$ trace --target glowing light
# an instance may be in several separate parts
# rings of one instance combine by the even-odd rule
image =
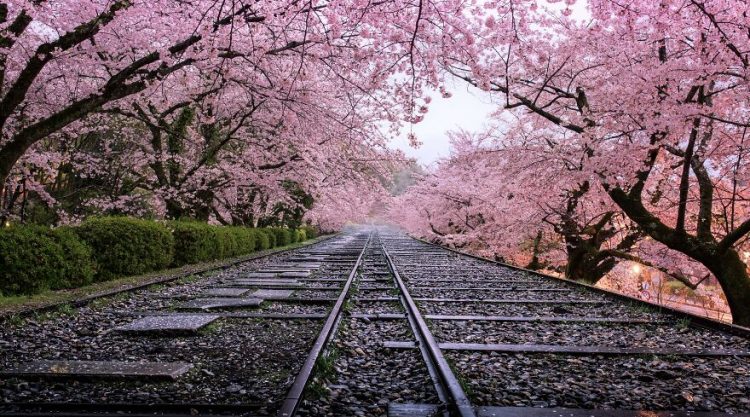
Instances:
[[[640,273],[642,270],[641,266],[637,264],[635,264],[631,267],[631,271],[635,274],[640,274]]]
[[[4,224],[5,227],[10,227],[10,223],[7,219]]]

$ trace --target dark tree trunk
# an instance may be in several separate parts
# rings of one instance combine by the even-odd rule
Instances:
[[[540,270],[543,266],[539,259],[541,241],[542,239],[542,233],[540,230],[535,237],[534,241],[533,248],[532,258],[526,268],[533,270]]]
[[[166,217],[172,219],[177,220],[181,219],[184,215],[184,210],[181,203],[173,199],[167,199],[166,202]]]
[[[195,218],[202,221],[208,221],[212,210],[214,195],[213,191],[207,190],[201,190],[196,193],[196,195],[198,202],[195,208]]]
[[[0,199],[4,196],[6,186],[11,173],[16,163],[28,148],[29,147],[17,141],[13,141],[5,147],[0,150]],[[0,206],[0,222],[4,223],[8,219],[12,206],[5,207]]]
[[[664,224],[644,207],[640,199],[640,189],[636,189],[629,194],[618,188],[609,189],[609,194],[622,210],[650,236],[670,248],[684,254],[706,266],[716,277],[726,297],[735,324],[750,327],[750,277],[747,272],[747,266],[740,258],[736,250],[732,249],[731,244],[718,242],[711,236],[707,236],[701,239],[681,231],[675,230]],[[739,235],[744,231],[739,228],[732,232]]]
[[[569,279],[593,285],[599,281],[608,273],[612,270],[617,263],[612,257],[602,257],[601,246],[594,244],[593,239],[584,239],[579,236],[569,236],[565,238],[567,250],[567,260],[565,272],[565,277]]]
[[[717,279],[727,299],[732,315],[734,323],[743,326],[750,327],[750,278],[747,272],[747,267],[735,250],[730,249],[720,255],[713,256],[709,262],[703,262]]]

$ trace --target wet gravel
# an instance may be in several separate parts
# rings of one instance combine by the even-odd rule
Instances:
[[[421,289],[417,290],[410,290],[412,297],[417,298],[459,299],[484,300],[491,300],[495,299],[506,300],[527,300],[532,299],[536,300],[559,301],[562,297],[566,300],[585,301],[605,301],[604,297],[594,294],[582,292],[574,292],[559,294],[543,292],[527,291],[508,291],[504,290],[496,291],[486,290],[464,291],[433,289]]]
[[[391,301],[369,302],[363,302],[353,301],[351,305],[351,314],[403,314],[404,312],[403,306],[399,302]]]
[[[311,289],[302,289],[298,290],[295,290],[289,299],[325,299],[336,298],[341,290],[334,291]]]
[[[299,415],[324,416],[386,416],[388,402],[413,403],[433,403],[437,402],[428,372],[418,350],[407,351],[382,348],[382,339],[388,335],[395,334],[400,338],[411,339],[411,333],[405,321],[380,321],[368,323],[361,320],[352,319],[334,344],[338,353],[335,365],[336,376],[325,383],[324,395],[315,401],[311,401],[304,412]]]
[[[256,311],[260,313],[289,314],[320,314],[327,313],[331,310],[331,305],[323,304],[306,304],[298,303],[276,302],[265,302],[261,305],[263,309]]]
[[[422,279],[415,276],[420,272],[415,272],[410,275],[401,276],[413,291],[420,287],[436,288],[465,287],[488,288],[488,289],[499,288],[509,288],[522,289],[527,288],[532,289],[536,288],[553,289],[569,289],[571,288],[561,283],[553,282],[546,284],[542,282],[535,281],[531,282],[525,281],[511,281],[495,280],[489,277],[481,279],[442,280]]]
[[[321,381],[314,397],[307,402],[300,414],[304,416],[386,416],[388,404],[392,402],[415,403],[436,403],[437,398],[424,362],[418,350],[398,350],[383,348],[383,342],[387,340],[415,340],[407,320],[375,320],[350,318],[350,314],[404,313],[403,305],[395,301],[362,301],[362,298],[373,298],[383,296],[392,297],[399,293],[392,279],[374,282],[362,282],[360,278],[371,274],[361,273],[353,288],[342,325],[333,343],[335,348],[327,350],[335,358],[332,375]],[[377,247],[376,240],[366,253],[361,271],[387,271],[383,254]],[[383,288],[369,291],[366,286]]]
[[[0,380],[0,390],[4,402],[57,401],[91,403],[111,402],[128,403],[163,403],[178,402],[224,404],[257,403],[262,410],[276,407],[267,400],[282,398],[288,388],[288,378],[297,372],[305,357],[305,353],[316,336],[320,323],[308,320],[288,321],[221,319],[208,331],[197,336],[169,337],[128,336],[109,332],[111,325],[127,322],[123,317],[93,322],[81,313],[71,320],[57,320],[39,323],[31,322],[11,334],[5,333],[2,344],[1,368],[33,359],[66,360],[143,361],[166,362],[180,361],[192,363],[195,368],[175,382],[101,381],[77,380],[75,384],[65,384],[49,380],[33,380],[10,378]]]
[[[518,344],[539,344],[581,346],[600,346],[685,349],[750,349],[750,340],[726,334],[703,329],[692,328],[675,324],[632,324],[610,323],[562,323],[528,322],[431,321],[431,329],[435,337],[443,342]]]
[[[443,256],[434,256],[435,248],[391,234],[385,240],[413,298],[557,300],[561,303],[461,303],[416,301],[422,314],[515,316],[532,317],[588,317],[661,321],[651,324],[469,321],[427,320],[432,332],[439,342],[560,345],[690,349],[750,349],[750,340],[715,331],[692,327],[687,322],[638,303],[629,303],[559,281],[546,279],[527,273],[441,251]],[[556,408],[723,411],[733,413],[750,411],[750,357],[694,357],[671,355],[642,355],[620,356],[554,354],[510,354],[494,352],[445,351],[445,355],[475,405]],[[564,303],[571,300],[605,300],[607,304],[593,305]],[[538,288],[572,290],[567,292],[531,291]],[[473,287],[482,289],[460,290],[448,287]]]
[[[183,300],[198,297],[209,287],[247,277],[267,265],[278,268],[285,257],[276,256],[243,264],[197,279],[188,279],[96,302],[69,315],[31,319],[20,325],[0,324],[0,368],[35,359],[47,359],[191,362],[196,367],[175,382],[111,381],[66,381],[8,378],[0,379],[0,412],[11,410],[4,402],[59,401],[103,403],[160,403],[179,402],[254,405],[259,415],[274,415],[324,321],[221,318],[195,336],[146,337],[118,334],[111,329],[132,321],[138,311],[173,312]],[[692,349],[750,349],[750,340],[696,327],[649,309],[555,281],[464,257],[402,239],[392,254],[413,298],[591,300],[610,302],[602,305],[566,304],[417,302],[422,314],[578,317],[662,320],[656,324],[462,321],[427,320],[438,342],[534,344]],[[750,412],[750,357],[686,357],[671,355],[616,356],[445,351],[446,356],[475,405],[546,407]],[[398,295],[392,276],[377,274],[388,270],[376,236],[369,247],[345,308],[341,326],[326,354],[330,366],[319,365],[300,414],[306,416],[386,416],[388,402],[438,403],[419,349],[385,349],[383,340],[414,341],[407,319],[375,320],[351,318],[352,314],[404,314],[400,301],[363,301],[363,298],[394,297]],[[265,302],[257,308],[230,309],[235,312],[290,314],[327,313],[333,304],[311,304],[292,300]],[[295,291],[293,298],[334,298],[343,283],[304,280],[305,288]],[[346,264],[322,263],[311,278],[347,278]],[[539,288],[572,290],[567,292],[532,291]],[[409,254],[416,248],[429,249],[416,257]],[[470,291],[445,287],[477,287]]]
[[[750,365],[746,359],[728,358],[607,357],[599,356],[531,355],[515,354],[446,352],[447,357],[467,385],[470,398],[478,405],[492,405],[530,407],[555,407],[578,408],[719,411],[734,413],[750,411]]]
[[[417,302],[423,314],[466,315],[526,316],[524,317],[542,316],[563,317],[567,316],[600,317],[644,319],[663,317],[646,309],[641,309],[622,304],[615,303],[603,305],[591,305],[569,304],[560,305],[552,304],[526,304],[522,303],[502,304],[464,303],[460,304],[443,302]]]
[[[313,288],[321,290],[329,290],[329,292],[341,291],[343,283],[329,282],[305,281],[306,287],[309,288]]]
[[[393,282],[389,280],[389,281],[366,282],[360,281],[359,284],[359,289],[363,291],[376,290],[385,290],[389,289],[394,288]]]
[[[394,297],[398,296],[398,292],[395,287],[392,287],[388,289],[360,289],[360,296],[364,298],[377,298],[390,297]]]

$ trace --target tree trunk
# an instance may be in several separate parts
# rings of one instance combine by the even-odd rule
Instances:
[[[207,222],[209,219],[212,210],[214,195],[213,191],[207,190],[201,190],[196,193],[196,198],[198,201],[193,210],[194,212],[194,217],[199,220]]]
[[[565,277],[572,280],[586,283],[592,285],[596,284],[602,277],[591,273],[594,271],[589,262],[591,257],[587,250],[579,248],[574,249],[569,249],[567,255],[567,262],[565,272]]]
[[[0,150],[0,199],[4,194],[6,185],[12,171],[16,163],[28,148],[29,147],[18,141],[12,141]],[[7,208],[0,206],[0,221],[5,222],[9,216],[9,213],[12,207],[7,207]]]
[[[640,199],[640,187],[629,195],[619,188],[613,188],[608,192],[617,205],[653,239],[662,243],[671,249],[678,251],[699,262],[710,270],[717,279],[727,299],[733,318],[733,323],[750,327],[750,278],[747,272],[747,266],[740,258],[737,252],[733,248],[724,249],[714,240],[708,241],[699,239],[682,231],[676,231],[663,223],[644,207]]]
[[[538,270],[542,268],[542,265],[539,259],[540,247],[541,242],[542,238],[542,233],[540,230],[535,237],[533,245],[533,249],[532,258],[528,265],[525,268],[533,270]]]
[[[567,259],[565,271],[565,278],[585,283],[590,285],[594,285],[613,269],[616,263],[611,257],[602,257],[601,248],[595,244],[590,240],[585,240],[578,237],[569,237],[565,239],[567,250]]]
[[[723,253],[712,256],[709,261],[704,263],[708,268],[716,277],[727,299],[733,319],[733,323],[741,326],[750,327],[750,278],[747,272],[747,267],[735,250],[731,249]]]
[[[178,220],[182,218],[184,214],[183,206],[177,201],[173,199],[167,199],[166,202],[166,217],[170,219]]]

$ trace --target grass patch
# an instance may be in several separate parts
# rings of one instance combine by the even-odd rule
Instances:
[[[219,332],[223,327],[223,324],[218,321],[220,320],[217,320],[205,326],[198,331],[198,334],[202,336],[208,335]]]
[[[174,282],[178,284],[188,284],[193,283],[203,278],[206,278],[211,276],[214,274],[205,273],[207,274],[193,274],[180,278]]]
[[[311,381],[306,390],[306,397],[311,400],[319,399],[328,395],[329,391],[325,383],[331,380],[336,376],[335,363],[340,355],[339,349],[334,346],[325,350],[318,358],[313,369]]]
[[[685,330],[691,327],[692,321],[689,317],[682,317],[684,318],[679,318],[676,323],[676,327],[681,330]]]
[[[6,322],[12,326],[21,326],[25,322],[24,318],[17,314],[12,314],[7,318]]]
[[[468,381],[464,379],[462,375],[457,369],[453,362],[450,358],[446,357],[446,360],[451,370],[455,375],[460,386],[468,398],[472,399],[474,398],[474,394],[472,389]]]
[[[56,310],[59,315],[64,316],[71,316],[75,314],[76,314],[77,310],[70,304],[69,303],[65,303],[65,304],[60,305]]]
[[[631,307],[633,307],[635,311],[646,314],[651,313],[655,313],[658,311],[655,307],[645,303],[644,303],[635,302],[631,303]]]

